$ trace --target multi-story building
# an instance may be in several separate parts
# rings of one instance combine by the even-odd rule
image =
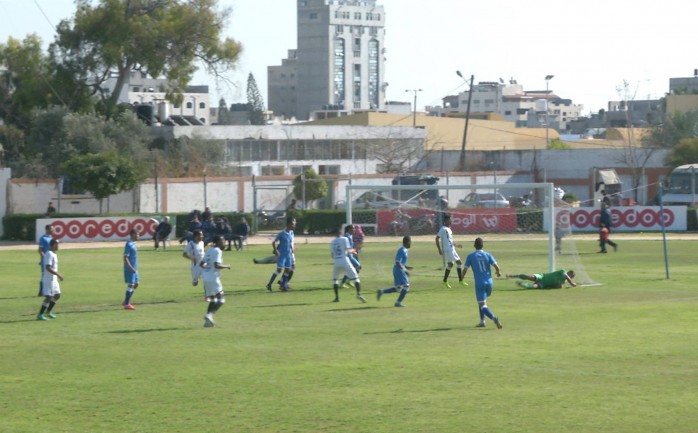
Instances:
[[[167,80],[150,78],[146,74],[136,71],[131,71],[124,83],[118,103],[132,104],[141,116],[145,116],[146,112],[151,113],[146,120],[151,121],[150,115],[160,122],[165,122],[168,118],[174,123],[182,125],[210,125],[210,100],[209,89],[207,85],[189,86],[183,91],[182,103],[174,104],[166,99]],[[105,83],[105,90],[108,94],[113,92],[117,82],[117,76],[112,76]],[[149,108],[141,111],[138,106]]]
[[[427,107],[427,112],[432,115],[446,115],[450,113],[465,113],[470,98],[470,113],[497,113],[504,119],[515,123],[517,127],[542,127],[546,125],[559,131],[566,131],[568,122],[575,120],[581,116],[582,105],[573,104],[571,100],[561,98],[549,90],[524,91],[522,85],[513,80],[506,84],[501,79],[497,82],[479,82],[472,87],[472,98],[469,90],[456,95],[444,97],[444,107]]]
[[[329,111],[379,110],[384,108],[385,91],[384,70],[384,53],[385,15],[383,7],[374,0],[297,0],[297,48],[289,51],[289,57],[282,60],[281,66],[268,66],[268,91],[269,109],[277,115],[301,120],[312,119],[316,111]]]

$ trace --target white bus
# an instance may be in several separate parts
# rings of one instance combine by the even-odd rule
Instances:
[[[698,163],[679,166],[675,168],[670,175],[669,180],[669,185],[662,197],[662,201],[664,205],[681,205],[694,206],[698,205]]]

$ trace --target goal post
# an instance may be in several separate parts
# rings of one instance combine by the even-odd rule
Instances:
[[[569,205],[555,198],[553,183],[509,183],[497,184],[405,185],[351,184],[346,186],[345,199],[346,223],[351,224],[361,224],[367,234],[386,235],[435,235],[440,227],[443,214],[451,215],[453,235],[487,234],[510,235],[539,235],[526,238],[532,240],[546,240],[549,272],[560,268],[575,270],[577,283],[585,285],[596,284],[585,272],[572,235],[569,219]],[[447,205],[440,201],[439,197],[445,197]]]

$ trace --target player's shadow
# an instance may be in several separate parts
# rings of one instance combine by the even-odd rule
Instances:
[[[369,332],[364,333],[364,335],[390,334],[413,333],[418,333],[441,332],[446,332],[455,330],[456,328],[447,327],[449,328],[440,328],[424,329],[406,330],[401,328],[394,330],[381,331]]]
[[[361,311],[369,310],[378,308],[379,307],[371,306],[360,306],[356,307],[340,308],[335,308],[324,310],[325,312],[338,313],[346,312]]]
[[[261,305],[251,306],[248,308],[267,308],[286,307],[301,307],[313,305],[310,303],[297,303],[291,304],[285,303],[283,304],[279,304]]]
[[[162,332],[190,330],[190,328],[178,327],[173,327],[171,328],[154,328],[144,329],[124,330],[120,330],[106,331],[105,334],[124,334],[139,333]]]

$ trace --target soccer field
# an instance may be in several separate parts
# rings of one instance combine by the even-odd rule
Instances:
[[[274,265],[254,265],[251,258],[268,256],[271,244],[251,245],[243,252],[224,252],[224,260],[233,270],[221,272],[228,301],[216,316],[216,328],[202,328],[205,309],[201,287],[191,287],[188,264],[177,247],[155,253],[150,242],[139,242],[140,286],[131,300],[138,310],[123,311],[122,243],[108,248],[58,250],[63,296],[54,310],[58,317],[45,323],[35,320],[41,299],[36,297],[40,270],[36,250],[0,251],[4,279],[0,291],[0,346],[2,350],[0,424],[1,432],[455,432],[695,432],[698,428],[698,408],[695,389],[698,378],[698,281],[695,262],[696,241],[671,240],[668,247],[671,278],[666,280],[661,241],[621,239],[619,253],[598,254],[595,240],[576,242],[585,271],[602,285],[556,290],[523,290],[507,279],[498,279],[488,304],[502,320],[505,329],[475,328],[478,318],[471,273],[466,277],[470,287],[457,286],[455,271],[451,275],[452,290],[441,287],[442,265],[432,238],[412,244],[409,263],[414,269],[405,308],[394,308],[395,293],[376,301],[375,290],[392,285],[392,263],[400,238],[383,243],[368,242],[363,249],[361,280],[367,304],[358,303],[353,290],[341,289],[341,303],[332,303],[331,261],[327,243],[297,245],[297,268],[290,292],[267,292],[265,287]],[[547,250],[544,241],[487,241],[484,248],[494,254],[505,274],[547,271]],[[472,241],[460,239],[462,259],[472,250]]]

